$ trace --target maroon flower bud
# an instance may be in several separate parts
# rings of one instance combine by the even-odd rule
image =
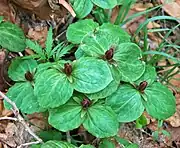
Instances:
[[[26,80],[31,81],[33,81],[33,76],[29,71],[25,73],[25,76]]]
[[[114,49],[112,48],[111,48],[105,52],[105,59],[107,60],[111,60],[113,57],[114,53]]]
[[[81,103],[82,107],[86,109],[87,108],[91,105],[92,102],[87,98],[84,98],[82,102]]]
[[[67,76],[71,75],[72,71],[72,67],[69,63],[65,63],[64,66],[64,72]]]
[[[144,81],[140,83],[138,87],[138,90],[142,93],[144,93],[144,91],[146,88],[148,84],[146,81]]]

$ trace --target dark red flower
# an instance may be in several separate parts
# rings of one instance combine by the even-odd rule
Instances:
[[[144,93],[144,91],[146,88],[148,84],[146,81],[144,81],[140,83],[138,87],[138,90],[142,93]]]
[[[29,71],[25,73],[25,76],[26,80],[31,81],[33,81],[33,73],[32,75]]]
[[[64,66],[64,72],[67,76],[71,75],[72,71],[72,67],[71,64],[67,63],[65,63]]]
[[[82,102],[81,103],[82,107],[86,109],[87,108],[91,105],[92,102],[87,98],[84,98]]]
[[[105,59],[107,60],[111,60],[113,57],[114,53],[114,49],[112,48],[111,48],[105,52]]]

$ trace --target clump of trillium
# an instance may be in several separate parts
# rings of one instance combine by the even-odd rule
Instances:
[[[106,104],[111,106],[113,110],[117,113],[119,122],[130,122],[135,120],[141,116],[144,110],[145,110],[153,117],[160,120],[163,120],[169,117],[173,114],[175,113],[175,99],[171,91],[166,87],[158,82],[156,82],[156,73],[154,68],[148,65],[144,74],[136,81],[135,81],[133,85],[131,84],[124,84],[120,85],[116,92],[114,93],[110,96],[106,98]]]
[[[106,23],[101,26],[91,20],[83,20],[74,24],[70,25],[67,31],[67,40],[75,44],[80,44],[75,54],[77,59],[73,61],[65,61],[61,58],[64,54],[64,50],[70,50],[67,48],[59,52],[62,53],[55,56],[56,62],[52,63],[48,62],[39,64],[34,60],[31,59],[27,60],[15,60],[11,65],[8,72],[11,79],[15,81],[15,85],[10,88],[7,95],[13,100],[21,111],[25,113],[43,112],[48,109],[49,113],[48,122],[55,128],[64,132],[75,129],[82,125],[83,125],[85,129],[98,138],[110,137],[117,134],[119,126],[119,122],[130,122],[135,120],[141,116],[145,109],[152,117],[162,120],[171,116],[175,111],[175,99],[171,92],[163,85],[156,81],[156,70],[150,65],[145,66],[145,63],[141,60],[142,56],[141,49],[135,44],[130,42],[130,36],[118,26]],[[51,53],[48,47],[47,53]],[[81,31],[82,27],[85,31]],[[51,57],[52,53],[48,56]],[[4,104],[8,107],[7,103]]]
[[[116,114],[114,112],[111,108],[111,107],[107,106],[103,103],[96,100],[92,101],[88,97],[84,96],[80,95],[82,96],[76,96],[71,99],[65,104],[57,108],[51,109],[49,111],[49,120],[48,120],[51,125],[57,129],[64,132],[77,128],[81,125],[83,125],[86,130],[90,133],[98,138],[103,138],[107,137],[114,136],[116,135],[118,130],[119,124],[117,120]]]

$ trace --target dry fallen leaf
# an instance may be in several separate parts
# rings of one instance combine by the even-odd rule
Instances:
[[[144,11],[149,8],[153,7],[153,4],[151,3],[144,3],[140,2],[142,3],[137,3],[133,5],[132,10],[134,10],[138,12]]]
[[[31,123],[38,128],[42,129],[46,129],[50,127],[49,126],[46,116],[45,118],[44,115],[41,113],[33,113],[35,114],[27,115],[27,119],[28,118],[30,123]]]
[[[0,133],[0,137],[1,141],[11,147],[15,147],[14,148],[20,145],[25,143],[30,142],[30,141],[32,138],[26,130],[21,123],[18,122],[14,123],[9,122],[7,125],[7,127],[5,129],[5,133]]]
[[[170,123],[172,127],[180,127],[180,93],[177,93],[175,97],[176,97],[176,110],[175,114],[166,120],[166,121]]]
[[[30,39],[35,40],[33,41],[38,41],[39,44],[43,47],[45,47],[45,43],[48,30],[47,27],[44,27],[38,26],[34,28],[31,28],[29,29],[27,37]]]
[[[162,8],[163,8],[163,10],[171,16],[175,17],[180,18],[180,0],[176,0],[172,2],[166,3],[165,4],[165,0],[161,0],[162,3],[164,4]]]

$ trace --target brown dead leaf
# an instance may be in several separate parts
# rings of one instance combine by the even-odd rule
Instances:
[[[60,6],[59,10],[53,11],[52,10],[48,3],[48,0],[10,0],[12,3],[13,7],[17,9],[23,11],[21,10],[25,10],[30,14],[35,14],[40,18],[45,20],[49,20],[51,15],[54,15],[58,17],[59,18],[61,18],[65,16],[67,12],[67,10],[62,6]]]
[[[45,43],[48,30],[48,28],[46,27],[38,26],[34,28],[31,28],[29,29],[27,37],[30,39],[35,40],[33,41],[38,41],[39,44],[43,47],[45,47]]]
[[[25,143],[30,142],[30,141],[32,138],[21,123],[18,122],[14,123],[9,122],[6,128],[5,129],[5,133],[0,133],[0,138],[2,142],[13,148],[15,148],[20,145]]]
[[[160,25],[158,23],[154,22],[149,22],[147,26],[148,29],[159,28],[160,28]]]
[[[11,14],[8,2],[8,0],[0,0],[0,16],[4,16],[5,20],[11,20]]]
[[[133,5],[132,10],[134,10],[138,12],[144,11],[149,8],[153,7],[153,4],[151,3],[144,3],[140,2],[142,3],[137,3]]]
[[[42,129],[46,129],[50,127],[49,126],[48,122],[47,117],[46,117],[41,113],[33,113],[35,114],[27,115],[27,116],[29,120],[30,124],[31,123],[38,128]]]
[[[180,74],[176,74],[175,77],[174,75],[170,81],[171,84],[176,87],[180,89]]]
[[[166,120],[166,121],[170,123],[172,127],[180,127],[180,93],[176,93],[175,98],[176,96],[176,110],[175,114]]]
[[[176,0],[172,2],[166,3],[165,2],[165,0],[161,0],[162,4],[164,4],[163,6],[163,10],[171,16],[175,17],[180,18],[180,0]]]

